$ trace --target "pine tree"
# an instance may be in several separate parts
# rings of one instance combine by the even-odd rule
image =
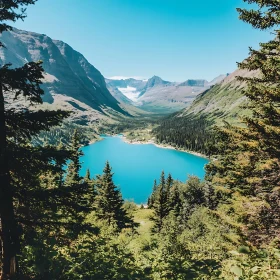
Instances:
[[[173,179],[170,173],[169,173],[167,178],[166,181],[166,202],[167,200],[166,205],[167,203],[166,207],[168,208],[169,211],[170,207],[170,203],[171,203],[170,201],[171,189],[173,185]]]
[[[275,201],[279,201],[280,173],[280,73],[279,69],[280,63],[280,30],[275,30],[276,38],[266,43],[260,43],[260,50],[250,49],[250,56],[237,66],[241,69],[245,69],[249,71],[255,71],[253,77],[237,77],[240,81],[248,83],[244,93],[248,101],[247,107],[253,114],[243,118],[244,127],[233,127],[227,124],[219,132],[223,141],[219,148],[220,157],[207,167],[207,178],[211,180],[216,187],[220,189],[224,187],[229,199],[236,197],[239,192],[253,203],[257,209],[254,215],[258,219],[255,234],[252,234],[252,229],[247,229],[249,237],[259,243],[262,234],[267,240],[278,234],[280,225],[279,214],[280,208]],[[256,4],[257,9],[238,9],[240,19],[250,24],[255,28],[263,30],[279,26],[280,22],[280,1],[268,0],[243,0],[251,4]],[[270,216],[269,223],[267,217]]]
[[[176,217],[177,217],[181,214],[180,213],[182,207],[182,203],[178,186],[176,184],[172,187],[170,195],[170,208],[173,212],[175,216]]]
[[[91,182],[91,178],[90,171],[88,168],[84,177],[84,181],[87,182]]]
[[[165,175],[163,170],[160,177],[160,182],[156,189],[155,193],[153,195],[154,200],[152,208],[154,209],[154,216],[151,218],[154,222],[153,232],[159,232],[162,228],[164,219],[166,218],[169,213],[170,210],[168,197],[167,190],[167,183],[165,179]],[[172,182],[168,182],[169,184]]]
[[[87,189],[88,190],[86,194],[85,193],[85,198],[87,202],[91,205],[92,210],[96,210],[94,202],[97,194],[96,192],[95,185],[95,180],[93,179],[91,179],[90,171],[91,170],[87,169],[86,173],[83,179],[83,184]]]
[[[1,279],[7,279],[16,275],[17,271],[17,260],[16,256],[19,250],[19,237],[17,223],[15,217],[13,201],[13,191],[11,185],[10,171],[8,163],[9,161],[8,140],[9,132],[7,128],[7,123],[9,118],[8,114],[13,114],[12,110],[8,112],[5,103],[5,95],[13,93],[16,98],[19,94],[25,96],[32,102],[40,102],[40,95],[43,93],[39,86],[42,75],[42,70],[41,63],[29,63],[22,67],[17,69],[10,69],[10,65],[2,65],[0,71],[0,183],[0,208],[1,232],[0,236],[1,260]],[[14,21],[25,18],[25,9],[20,9],[20,7],[35,3],[35,1],[29,0],[16,1],[12,0],[1,1],[0,28],[0,33],[11,29],[12,27],[5,22],[10,21]],[[0,47],[5,47],[1,42]]]
[[[152,193],[148,199],[148,203],[147,203],[149,208],[152,208],[155,200],[155,197],[154,197],[156,193],[157,187],[157,182],[158,181],[154,180],[154,184],[153,186]]]
[[[78,133],[77,129],[75,129],[72,136],[70,146],[71,160],[69,164],[68,163],[67,173],[64,184],[64,189],[71,197],[68,206],[72,208],[72,216],[67,220],[74,225],[82,225],[80,226],[75,226],[71,231],[72,236],[78,235],[86,218],[87,214],[94,210],[94,202],[96,194],[93,182],[90,178],[90,174],[88,169],[85,177],[80,176],[81,166],[80,157],[84,154],[81,150],[81,138]],[[91,230],[90,227],[87,229]]]
[[[72,153],[71,157],[71,161],[68,166],[66,180],[65,178],[65,183],[69,185],[72,184],[79,184],[81,181],[80,171],[81,167],[80,158],[83,154],[81,150],[80,149],[80,138],[76,129],[75,128],[70,144]]]
[[[134,226],[133,221],[131,220],[123,207],[124,203],[120,190],[116,186],[113,181],[113,173],[111,172],[112,168],[107,160],[102,175],[98,175],[95,182],[95,187],[97,194],[95,200],[95,204],[97,216],[101,219],[106,221],[110,225],[117,225],[118,230],[125,228]]]

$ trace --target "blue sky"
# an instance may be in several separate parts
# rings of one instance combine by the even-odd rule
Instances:
[[[29,6],[27,10],[27,17],[24,22],[19,21],[12,25],[18,28],[45,34],[54,39],[63,40],[85,56],[105,77],[118,76],[138,76],[148,78],[155,75],[171,81],[182,81],[193,78],[202,78],[210,80],[222,73],[233,72],[236,68],[236,64],[248,56],[248,46],[257,48],[259,42],[264,42],[273,37],[270,33],[257,31],[249,25],[240,21],[235,7],[246,7],[242,0],[40,0],[33,6]]]

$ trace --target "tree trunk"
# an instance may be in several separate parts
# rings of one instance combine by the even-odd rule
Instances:
[[[17,262],[16,257],[18,245],[18,241],[17,228],[14,214],[13,203],[13,193],[11,188],[8,162],[7,151],[6,129],[5,118],[5,110],[4,97],[2,85],[0,75],[0,253],[1,259],[0,278],[1,280],[14,279],[16,275],[17,269]]]

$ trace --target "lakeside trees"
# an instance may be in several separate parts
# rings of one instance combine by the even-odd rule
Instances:
[[[123,207],[124,202],[120,191],[114,183],[112,178],[113,174],[111,171],[112,169],[108,161],[107,161],[104,168],[102,175],[98,175],[94,183],[96,191],[95,204],[96,210],[96,214],[98,218],[105,221],[110,225],[116,225],[117,229],[120,230],[130,227],[132,228],[136,225],[128,215],[126,211]]]
[[[174,116],[176,117],[171,116],[161,121],[159,126],[152,131],[155,136],[158,143],[169,144],[176,147],[198,152],[202,153],[209,156],[215,153],[213,149],[216,138],[215,134],[211,132],[210,126],[213,125],[211,121],[207,120],[207,118],[203,116],[198,118],[191,115],[183,117]]]

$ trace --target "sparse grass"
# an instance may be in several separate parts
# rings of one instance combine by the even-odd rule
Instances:
[[[154,245],[154,237],[151,233],[151,228],[153,224],[153,223],[150,218],[151,218],[153,211],[150,209],[142,209],[138,208],[134,213],[134,221],[138,223],[139,223],[139,227],[137,229],[137,234],[135,234],[132,239],[131,237],[129,244],[128,245],[131,250],[134,254],[138,261],[142,262],[143,260],[143,255],[150,254],[151,249]]]
[[[134,221],[140,224],[138,230],[138,231],[140,235],[144,235],[149,233],[153,223],[150,219],[153,213],[153,210],[151,209],[142,209],[138,208],[134,213]]]
[[[156,125],[148,125],[147,128],[141,129],[129,130],[125,132],[124,133],[124,134],[128,140],[135,141],[145,141],[143,142],[153,139],[152,130],[155,126]]]

